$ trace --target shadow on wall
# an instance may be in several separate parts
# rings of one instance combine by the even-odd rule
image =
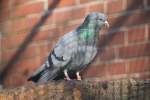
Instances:
[[[37,34],[41,26],[45,23],[47,18],[52,15],[53,11],[57,6],[59,4],[60,0],[53,0],[53,1],[46,12],[45,13],[41,18],[39,22],[35,25],[29,34],[25,39],[25,40],[21,45],[14,55],[15,56],[11,56],[13,57],[9,60],[7,65],[3,67],[5,68],[3,70],[1,74],[0,72],[0,81],[2,85],[3,83],[3,79],[4,81],[5,76],[7,73],[11,68],[11,66],[13,66],[19,58],[20,56],[24,51],[30,43],[32,40]]]

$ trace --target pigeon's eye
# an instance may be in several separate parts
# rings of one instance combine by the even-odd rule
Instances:
[[[99,20],[103,21],[101,20],[104,20],[100,18]]]

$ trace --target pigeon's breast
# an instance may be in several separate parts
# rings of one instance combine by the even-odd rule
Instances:
[[[73,55],[72,58],[73,59],[69,67],[70,70],[81,70],[85,68],[87,64],[88,64],[93,60],[97,53],[97,49],[95,47],[91,46],[79,46],[79,48],[78,46],[76,50],[75,50]]]

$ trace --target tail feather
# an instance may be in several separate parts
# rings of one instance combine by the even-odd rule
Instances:
[[[45,82],[49,80],[49,79],[53,78],[54,74],[53,76],[54,72],[54,70],[53,72],[54,68],[49,66],[45,63],[46,64],[44,64],[33,74],[34,75],[30,77],[29,76],[28,81],[38,82],[42,82],[40,81]]]
[[[57,76],[59,69],[54,68],[56,69],[52,68],[44,68],[44,69],[38,72],[39,73],[35,72],[37,73],[29,78],[28,77],[28,81],[39,82],[45,83],[46,82],[49,80],[54,80]]]
[[[42,75],[42,74],[44,70],[40,72],[35,75],[32,76],[28,78],[28,81],[38,82],[38,81]]]
[[[56,73],[58,73],[54,70],[47,69],[45,70],[44,71],[41,75],[39,79],[40,82],[47,82],[48,80],[52,80],[56,77]]]

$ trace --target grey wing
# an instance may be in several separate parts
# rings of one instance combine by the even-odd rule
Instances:
[[[52,61],[55,66],[65,66],[70,60],[71,62],[72,56],[72,55],[77,48],[77,44],[78,46],[77,41],[78,41],[77,32],[75,31],[73,31],[63,36],[56,45],[56,47],[54,49],[54,53],[55,54],[51,55]]]
[[[67,67],[66,65],[71,61],[72,49],[68,49],[70,43],[71,44],[75,42],[71,42],[75,40],[74,39],[73,37],[72,39],[73,36],[71,32],[70,34],[68,34],[61,38],[58,42],[53,50],[48,57],[48,59],[45,63],[45,64],[42,65],[28,80],[31,80],[35,82],[47,82],[49,80],[53,80],[58,74],[62,74],[60,73],[58,72],[62,72],[62,70],[66,67]],[[71,38],[71,41],[70,40]]]
[[[67,52],[66,47],[67,49],[66,45],[64,45],[60,43],[61,44],[57,44],[53,51],[51,55],[51,59],[54,66],[57,67],[64,67],[71,59],[71,53],[69,52]]]

